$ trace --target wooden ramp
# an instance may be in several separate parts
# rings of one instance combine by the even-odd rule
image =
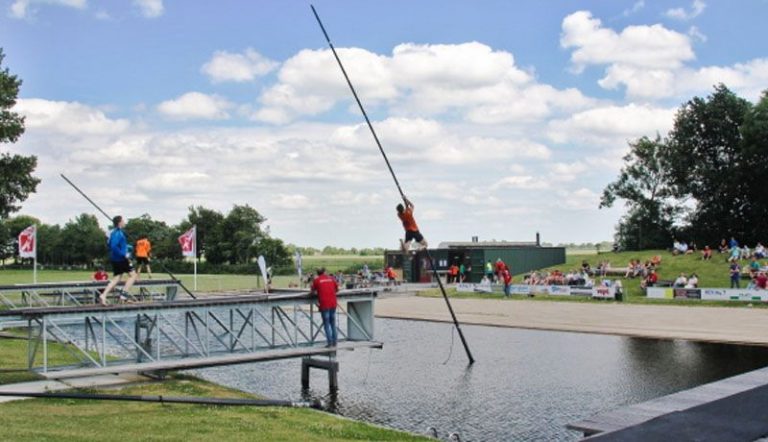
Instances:
[[[353,350],[359,348],[373,348],[382,349],[383,343],[374,341],[346,341],[340,343],[334,348],[327,348],[322,345],[298,347],[290,347],[279,349],[272,349],[246,354],[225,354],[215,357],[175,359],[131,364],[121,364],[113,366],[69,369],[45,372],[39,374],[48,379],[62,379],[111,374],[157,372],[192,369],[226,365],[268,361],[300,357],[321,356],[329,356],[334,355],[340,350]]]
[[[583,432],[584,436],[591,436],[602,433],[614,432],[643,423],[661,416],[689,409],[763,386],[768,385],[768,367],[690,389],[638,404],[623,407],[607,411],[577,422],[566,425],[569,429]]]

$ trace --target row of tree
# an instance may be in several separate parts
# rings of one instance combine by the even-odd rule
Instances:
[[[182,260],[178,237],[194,225],[197,226],[197,255],[210,264],[249,264],[262,254],[272,266],[283,266],[291,264],[291,253],[281,240],[270,236],[261,226],[267,220],[249,205],[236,205],[226,214],[199,206],[190,208],[187,217],[176,225],[169,225],[165,222],[153,219],[147,214],[128,220],[125,230],[128,237],[133,241],[145,235],[151,240],[153,257],[165,260]],[[43,264],[60,265],[91,265],[105,260],[107,255],[106,238],[108,233],[102,229],[94,215],[82,214],[62,226],[46,224],[31,216],[21,215],[0,221],[0,260],[18,256],[17,237],[22,230],[32,224],[38,225],[38,261]]]
[[[630,250],[669,247],[675,237],[701,245],[716,245],[722,238],[735,237],[747,245],[768,240],[768,193],[764,188],[768,173],[768,90],[764,92],[756,105],[738,96],[721,83],[707,98],[695,97],[681,106],[676,115],[673,128],[666,137],[643,137],[629,143],[630,151],[624,158],[625,163],[617,179],[606,187],[599,207],[611,207],[618,198],[624,200],[628,210],[617,226],[616,239],[623,248]]]

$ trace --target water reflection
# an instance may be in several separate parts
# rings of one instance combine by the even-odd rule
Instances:
[[[310,390],[302,392],[300,386],[300,360],[206,369],[199,372],[208,379],[248,391],[276,398],[323,397],[335,412],[350,417],[421,433],[432,425],[444,436],[451,432],[460,433],[463,440],[576,440],[579,435],[565,429],[564,424],[619,405],[639,402],[767,365],[768,348],[629,338],[624,337],[469,326],[462,327],[478,362],[469,369],[459,341],[455,340],[450,359],[451,327],[447,324],[391,320],[376,320],[377,338],[386,343],[383,350],[362,350],[340,353],[339,394],[329,397],[327,377],[323,371],[313,371]]]

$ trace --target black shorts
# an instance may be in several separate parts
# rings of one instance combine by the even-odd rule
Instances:
[[[150,262],[148,257],[137,257],[136,259],[137,265],[149,265]]]
[[[410,242],[414,240],[418,242],[422,242],[424,239],[423,235],[417,230],[418,231],[408,231],[408,229],[405,233],[405,241],[406,243]]]
[[[112,262],[114,276],[118,276],[124,274],[133,272],[134,268],[128,260],[124,260],[122,261]]]

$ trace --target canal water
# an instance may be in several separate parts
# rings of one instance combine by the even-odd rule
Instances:
[[[339,393],[331,405],[332,411],[347,417],[423,434],[429,426],[437,428],[444,439],[452,432],[458,433],[463,441],[556,440],[578,440],[581,434],[566,429],[565,424],[618,406],[640,402],[768,365],[768,348],[633,338],[613,336],[477,326],[462,326],[477,362],[469,368],[459,340],[449,324],[399,320],[376,319],[376,338],[385,343],[382,350],[361,350],[340,352]],[[299,359],[274,362],[205,369],[195,373],[215,382],[276,399],[301,399],[303,394],[328,399],[328,376],[322,371],[313,371],[310,392],[301,392]]]

